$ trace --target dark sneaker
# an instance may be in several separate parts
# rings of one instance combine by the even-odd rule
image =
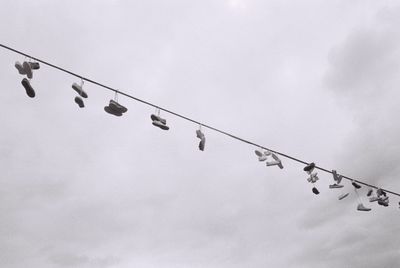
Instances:
[[[23,69],[24,69],[26,74],[29,79],[32,79],[33,75],[32,70],[29,63],[25,61],[24,60],[22,67],[23,65]]]
[[[28,79],[26,78],[24,78],[21,82],[21,83],[25,89],[28,96],[32,98],[36,97],[35,96],[35,92],[30,83]]]
[[[379,196],[383,196],[381,195],[386,196],[386,192],[385,192],[381,189],[378,189],[376,192],[378,197]]]
[[[152,121],[158,121],[165,125],[166,125],[166,119],[164,119],[159,116],[152,114],[151,117]]]
[[[365,207],[361,202],[359,205],[358,203],[357,210],[362,211],[369,211],[372,209],[370,208]]]
[[[302,169],[308,173],[311,173],[315,167],[315,163],[311,162],[313,163],[311,163]]]
[[[76,98],[75,96],[75,103],[77,103],[80,108],[86,107],[84,105],[84,103],[81,97],[77,96]]]
[[[316,187],[313,187],[312,190],[313,193],[317,195],[320,193]]]
[[[120,113],[112,109],[108,106],[105,106],[104,109],[107,113],[114,115],[119,117],[122,116],[122,113]]]
[[[204,151],[205,147],[205,142],[206,140],[204,136],[199,143],[199,150]]]
[[[196,137],[200,139],[202,139],[204,136],[204,132],[203,134],[201,130],[196,130]],[[261,152],[258,153],[263,154]],[[258,155],[257,152],[256,154]]]
[[[367,193],[367,197],[370,197],[372,195],[373,191],[373,189],[369,189]]]
[[[32,70],[36,70],[40,69],[40,65],[39,62],[29,62],[30,66]]]
[[[352,185],[357,189],[360,189],[361,187],[362,186],[358,184],[354,181],[352,181]]]
[[[109,107],[116,111],[120,113],[124,113],[128,111],[128,109],[122,105],[117,102],[113,100],[110,100]]]
[[[77,83],[74,83],[73,82],[72,87],[80,96],[84,98],[88,98],[88,96],[86,92],[84,90],[83,92],[82,86],[78,85]]]
[[[164,130],[169,130],[169,127],[161,122],[157,120],[154,120],[152,123],[153,125],[158,127]]]
[[[337,184],[340,184],[342,180],[343,177],[341,175],[337,174],[336,170],[332,170],[332,174],[334,179],[334,182],[335,180]]]
[[[15,64],[16,69],[18,70],[19,74],[24,75],[26,75],[26,72],[23,66],[20,62],[17,61]]]

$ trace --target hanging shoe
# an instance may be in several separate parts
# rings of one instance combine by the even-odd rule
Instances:
[[[381,189],[379,188],[376,192],[378,197],[379,196],[383,196],[381,195],[386,196],[386,192],[385,192]]]
[[[357,210],[362,211],[369,211],[372,209],[370,208],[365,207],[362,203],[359,203],[357,207]]]
[[[23,65],[23,68],[26,74],[29,79],[32,79],[33,75],[31,67],[29,63],[25,61],[24,60],[22,67]]]
[[[32,70],[36,70],[40,69],[40,65],[39,62],[29,62],[30,66]]]
[[[315,163],[313,162],[309,164],[305,167],[302,169],[305,171],[309,174],[313,171],[315,167]]]
[[[343,177],[341,175],[337,174],[336,170],[332,170],[332,174],[335,182],[338,184],[340,184],[342,180]]]
[[[341,194],[338,198],[338,200],[341,200],[345,198],[350,194],[348,193],[345,193]]]
[[[199,143],[199,150],[204,151],[205,147],[205,142],[206,140],[204,136]]]
[[[72,87],[80,96],[84,98],[88,98],[88,96],[86,92],[84,90],[83,92],[82,86],[77,84],[78,83],[74,83],[73,82]]]
[[[157,115],[153,114],[151,116],[151,120],[154,121],[158,121],[165,125],[166,125],[166,119],[164,119]]]
[[[119,117],[122,116],[122,113],[116,111],[108,106],[105,106],[104,109],[107,113],[114,115]]]
[[[205,138],[204,133],[201,133],[203,132],[199,129],[197,130],[196,131],[196,137],[200,139],[204,138],[204,136]],[[261,151],[260,154],[262,154]]]
[[[354,181],[352,181],[352,185],[357,189],[360,189],[362,187]]]
[[[280,169],[283,169],[284,168],[282,162],[276,154],[272,153],[271,154],[272,158],[278,163],[279,164],[277,164]]]
[[[21,82],[21,83],[25,89],[26,91],[26,93],[29,97],[34,98],[35,96],[35,92],[31,85],[29,80],[26,78],[24,78]]]
[[[77,103],[80,108],[84,108],[85,106],[83,101],[81,97],[77,96],[76,98],[75,96],[75,103]]]
[[[335,183],[331,185],[329,185],[330,190],[331,189],[342,188],[345,186],[340,184]]]
[[[117,112],[122,114],[123,113],[127,112],[128,110],[127,108],[115,101],[111,99],[109,105],[109,107]]]
[[[316,175],[318,174],[316,171],[315,173],[311,173],[309,178],[306,180],[309,181],[307,182],[314,183],[319,180],[319,177]]]
[[[375,196],[373,196],[369,198],[369,202],[375,202],[379,200],[380,200],[380,198]]]
[[[22,64],[18,61],[16,63],[15,61],[15,66],[19,73],[19,74],[24,75],[26,75],[26,72]]]
[[[370,188],[367,193],[367,197],[370,197],[372,195],[373,191],[373,190],[374,189]]]
[[[169,127],[161,122],[162,121],[154,120],[152,123],[153,125],[158,127],[164,130],[169,130]]]
[[[313,193],[317,195],[320,193],[316,187],[313,187],[312,190]]]

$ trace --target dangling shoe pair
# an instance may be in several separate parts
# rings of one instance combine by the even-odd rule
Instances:
[[[85,98],[89,98],[88,97],[87,93],[83,90],[83,81],[82,79],[81,85],[76,84],[78,83],[74,83],[73,82],[72,87],[80,96],[76,96],[74,100],[78,105],[81,108],[85,107],[83,99],[81,97]]]
[[[319,179],[318,175],[317,177],[318,173],[316,171],[315,173],[311,173],[309,178],[307,178],[307,181],[311,183],[314,183],[318,181]]]
[[[166,119],[162,118],[158,115],[152,114],[151,116],[152,124],[155,126],[160,128],[164,130],[169,130],[169,128],[166,124]]]
[[[199,146],[198,146],[200,151],[204,151],[205,147],[205,143],[206,141],[204,133],[199,129],[197,131],[196,129],[196,134],[197,138],[199,138],[200,139]]]
[[[40,64],[37,62],[28,62],[24,61],[22,65],[18,60],[15,64],[16,69],[18,70],[19,74],[23,75],[27,75],[27,77],[32,80],[33,74],[32,70],[34,70],[40,69]]]
[[[343,188],[344,186],[340,184],[342,180],[343,177],[341,175],[337,174],[336,170],[332,170],[332,172],[333,178],[335,182],[336,183],[329,185],[330,190],[331,189]]]
[[[128,109],[122,105],[115,101],[111,99],[108,106],[105,106],[104,109],[107,113],[120,117],[124,113],[126,113]]]
[[[275,161],[268,161],[266,162],[266,166],[272,166],[276,165],[281,169],[283,169],[284,168],[282,162],[277,155],[271,152],[270,153],[271,155],[274,160]]]

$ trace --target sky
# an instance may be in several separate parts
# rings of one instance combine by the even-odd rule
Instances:
[[[35,99],[28,98],[21,84],[22,77],[13,66],[16,61],[23,62],[25,57],[0,48],[0,98],[2,105],[0,147],[0,266],[13,268],[28,267],[286,267],[375,267],[388,268],[400,266],[400,243],[396,235],[400,230],[399,197],[390,196],[390,206],[386,208],[366,200],[366,186],[359,190],[359,200],[348,181],[343,189],[329,189],[332,179],[331,174],[319,172],[318,196],[313,194],[302,165],[282,157],[284,169],[258,162],[253,147],[205,128],[206,151],[198,151],[197,125],[161,111],[171,130],[165,131],[152,126],[150,116],[155,109],[120,95],[118,101],[129,109],[120,119],[103,111],[114,93],[87,82],[83,86],[89,96],[82,110],[73,102],[76,95],[70,85],[81,80],[46,66],[34,71],[31,83],[37,93]],[[279,1],[242,0],[168,1],[96,1],[4,0],[0,12],[1,43],[55,64],[132,95],[275,150],[399,193],[400,127],[398,123],[400,70],[400,2],[387,0]],[[373,208],[369,213],[355,210],[360,201],[366,206]],[[338,201],[338,194],[349,191],[349,198]]]

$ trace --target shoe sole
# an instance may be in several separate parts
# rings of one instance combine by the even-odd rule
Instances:
[[[24,78],[21,82],[21,83],[25,89],[26,91],[26,93],[29,97],[34,98],[35,96],[35,92],[31,85],[30,84],[29,80],[26,78]]]
[[[83,100],[79,97],[75,97],[75,103],[77,103],[80,108],[84,108],[85,106]]]
[[[121,115],[122,117],[122,113],[119,113],[115,111],[108,106],[105,106],[104,109],[104,111],[108,113],[109,114],[120,117]]]
[[[84,98],[88,98],[88,96],[86,92],[82,90],[80,86],[78,85],[79,84],[73,83],[72,87],[80,96]]]

